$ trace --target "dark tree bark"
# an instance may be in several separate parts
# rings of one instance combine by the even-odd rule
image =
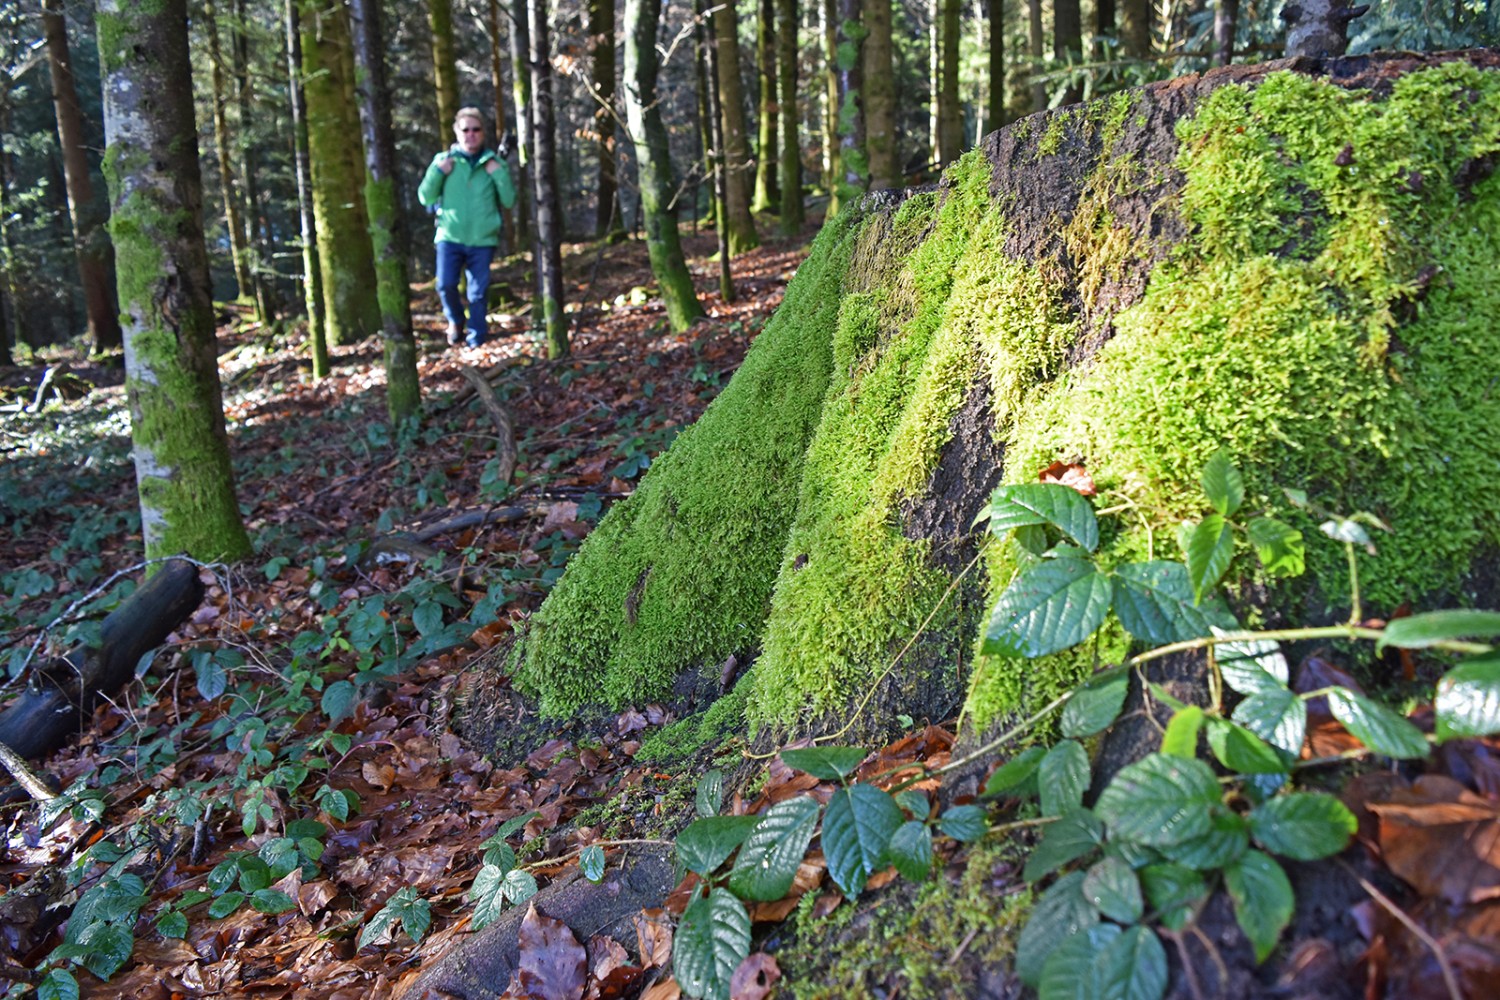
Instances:
[[[706,51],[709,25],[708,18],[702,13],[702,0],[695,0],[693,29],[694,45],[694,70],[697,87],[695,106],[695,125],[699,141],[700,162],[696,170],[693,230],[697,233],[700,218],[707,220],[722,233],[721,206],[719,199],[715,132],[710,105],[711,76],[709,56]],[[704,178],[708,180],[707,207],[700,205],[702,199],[698,191]]]
[[[588,48],[591,58],[591,81],[595,99],[598,103],[593,115],[597,154],[600,166],[595,223],[595,236],[602,238],[621,227],[618,208],[617,158],[615,140],[615,114],[614,107],[616,64],[615,38],[616,20],[615,0],[589,0]]]
[[[564,357],[569,353],[568,325],[565,313],[561,257],[562,223],[557,185],[553,87],[547,0],[526,0],[530,38],[530,72],[532,81],[533,135],[534,150],[533,179],[535,202],[535,264],[542,301],[538,303],[544,324],[550,359]]]
[[[896,97],[892,29],[892,0],[863,0],[863,26],[867,33],[860,52],[863,65],[865,146],[868,162],[870,189],[881,190],[902,187],[902,180],[897,160]]]
[[[507,103],[510,99],[510,90],[506,84],[504,64],[505,48],[505,18],[500,0],[489,0],[488,23],[491,46],[491,74],[494,97],[494,137],[507,161],[516,144],[514,136],[509,134]],[[516,209],[502,213],[502,236],[504,244],[508,251],[514,253],[518,247],[515,221],[521,202],[521,193],[518,189]]]
[[[1150,56],[1152,49],[1151,22],[1151,7],[1150,0],[1120,0],[1119,5],[1120,35],[1124,51],[1129,58],[1144,59]]]
[[[779,86],[777,78],[779,45],[775,21],[777,0],[757,0],[756,51],[758,85],[756,167],[752,211],[758,213],[771,210],[779,201],[777,170],[777,148]]]
[[[78,271],[87,312],[90,337],[96,351],[115,349],[123,344],[114,288],[113,248],[94,203],[94,192],[87,161],[82,113],[75,84],[61,0],[43,0],[42,18],[51,75],[56,120],[65,174],[68,205]]]
[[[351,8],[360,116],[366,156],[367,177],[364,194],[370,221],[370,234],[374,256],[387,381],[387,411],[393,426],[419,414],[420,396],[410,305],[410,239],[398,195],[397,159],[385,68],[379,0],[352,0]]]
[[[707,107],[710,138],[712,148],[709,163],[715,184],[716,225],[719,265],[719,283],[722,300],[727,303],[735,301],[730,262],[731,256],[727,222],[728,174],[724,146],[725,141],[721,108],[721,97],[717,84],[718,78],[717,55],[719,51],[713,22],[705,12],[705,0],[696,0],[696,24],[701,34],[702,44],[700,50],[706,84],[704,91]]]
[[[511,0],[510,32],[508,36],[512,70],[512,90],[516,133],[515,150],[518,179],[517,203],[513,214],[516,220],[515,250],[533,244],[533,177],[531,164],[534,146],[531,103],[532,79],[529,69],[530,41],[526,0]]]
[[[268,273],[270,239],[259,184],[259,170],[250,130],[254,93],[249,61],[249,46],[245,0],[235,0],[236,15],[232,33],[231,53],[240,128],[237,134],[236,153],[244,198],[247,243],[256,316],[258,322],[269,323],[275,319],[276,308],[272,298],[273,291]]]
[[[98,5],[98,31],[107,141],[106,172],[112,200],[112,232],[115,236],[134,456],[146,555],[152,558],[186,552],[201,560],[236,560],[252,552],[236,501],[224,423],[209,269],[201,222],[202,196],[188,48],[186,0],[164,0],[148,6],[121,0],[102,0]]]
[[[956,160],[963,152],[963,123],[962,108],[959,102],[959,56],[961,0],[941,0],[941,84],[938,90],[937,160],[940,166],[946,166]]]
[[[780,189],[780,227],[783,234],[794,235],[800,231],[804,221],[799,120],[797,93],[798,77],[798,13],[796,0],[777,0],[778,26],[777,60],[780,91],[779,113],[780,135],[779,185]]]
[[[243,217],[239,202],[239,187],[235,176],[227,108],[229,97],[224,68],[225,63],[218,24],[219,13],[213,0],[206,0],[203,19],[208,41],[211,97],[216,155],[226,229],[229,240],[238,298],[242,301],[253,301],[253,290]]]
[[[988,18],[988,84],[986,118],[983,133],[988,134],[1006,124],[1005,53],[1004,0],[988,0],[987,12]]]
[[[739,59],[737,19],[733,2],[721,2],[714,5],[713,16],[718,89],[724,143],[722,147],[727,169],[725,213],[728,239],[732,255],[757,247],[759,240],[751,212],[751,189],[753,178],[753,166],[749,154],[742,96],[742,77]]]
[[[326,378],[330,371],[328,346],[314,210],[312,204],[310,167],[308,162],[307,113],[302,83],[299,8],[300,0],[285,0],[285,22],[289,91],[292,116],[292,139],[303,265],[303,288],[312,358],[312,372],[314,379]]]
[[[1046,56],[1044,45],[1044,30],[1042,0],[1028,0],[1029,52],[1031,59],[1031,78],[1032,108],[1033,112],[1045,110],[1047,106],[1047,94],[1045,85],[1039,78]]]
[[[428,18],[432,41],[434,90],[437,100],[440,141],[444,149],[451,141],[451,128],[460,105],[455,54],[451,0],[428,0]]]
[[[1095,0],[1094,8],[1095,18],[1095,32],[1097,36],[1114,38],[1116,34],[1116,7],[1115,0]],[[1104,50],[1102,45],[1096,46],[1096,50],[1102,57]]]
[[[679,240],[674,177],[669,154],[668,137],[657,96],[658,62],[656,42],[661,16],[661,0],[626,0],[625,11],[624,92],[626,113],[636,157],[643,222],[651,268],[658,282],[672,330],[684,331],[704,314],[694,290]]]
[[[840,141],[840,157],[843,173],[838,194],[840,202],[846,202],[868,189],[870,181],[869,159],[866,149],[866,134],[863,45],[868,33],[863,21],[864,12],[861,0],[838,0],[837,63],[839,93],[838,114]]]
[[[840,101],[838,61],[838,23],[837,0],[820,0],[819,10],[824,60],[823,76],[823,130],[822,187],[831,197],[829,216],[836,213],[841,170],[839,160],[840,145],[838,123]]]
[[[1054,57],[1060,63],[1079,62],[1082,54],[1082,21],[1080,0],[1054,0]],[[1081,86],[1069,82],[1062,100],[1063,104],[1077,103],[1081,96]]]
[[[1214,32],[1215,36],[1214,65],[1226,66],[1232,63],[1234,58],[1234,45],[1239,9],[1239,0],[1219,0],[1215,9]]]
[[[1344,55],[1348,46],[1348,26],[1352,20],[1364,14],[1369,8],[1368,4],[1355,4],[1348,0],[1299,0],[1284,7],[1281,17],[1287,26],[1285,56],[1290,57],[1303,56],[1326,58]]]

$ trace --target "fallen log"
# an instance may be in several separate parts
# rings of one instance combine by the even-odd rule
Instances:
[[[202,602],[203,590],[195,563],[177,558],[164,565],[103,620],[98,647],[80,646],[36,670],[24,691],[0,716],[0,741],[22,758],[36,760],[67,743],[100,700],[115,693],[134,677],[136,665],[144,654],[159,645]]]

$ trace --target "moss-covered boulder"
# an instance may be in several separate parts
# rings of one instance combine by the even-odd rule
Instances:
[[[1406,600],[1472,602],[1462,587],[1500,540],[1500,185],[1500,56],[1483,52],[1235,67],[1025,119],[993,135],[948,171],[938,189],[871,198],[830,222],[730,386],[589,539],[513,654],[514,681],[553,714],[692,691],[716,696],[724,660],[754,663],[734,693],[752,722],[782,730],[847,716],[878,694],[881,717],[945,713],[963,702],[979,723],[1074,682],[1097,654],[1125,644],[1109,632],[1084,656],[1027,664],[974,657],[978,623],[1008,573],[1004,548],[981,551],[972,524],[996,483],[1032,481],[1054,461],[1086,464],[1099,490],[1104,561],[1177,556],[1176,523],[1204,512],[1196,475],[1213,452],[1226,446],[1247,475],[1248,503],[1317,536],[1317,521],[1287,503],[1280,488],[1297,487],[1328,510],[1373,512],[1393,528],[1360,566],[1366,604],[1379,612]],[[1305,580],[1271,589],[1252,579],[1259,614],[1322,621],[1348,593],[1343,549],[1311,542]]]

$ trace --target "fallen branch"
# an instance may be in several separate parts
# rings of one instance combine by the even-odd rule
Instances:
[[[470,384],[493,419],[498,430],[497,453],[499,468],[496,478],[501,483],[509,485],[515,469],[517,458],[514,424],[509,413],[499,400],[493,388],[482,374],[473,366],[461,365],[460,372]]]

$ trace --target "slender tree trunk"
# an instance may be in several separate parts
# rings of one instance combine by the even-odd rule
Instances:
[[[1348,45],[1348,30],[1350,22],[1369,10],[1369,4],[1356,4],[1351,0],[1302,0],[1301,3],[1285,5],[1281,16],[1287,25],[1285,52],[1286,57],[1305,56],[1320,58],[1331,58],[1345,55]],[[1455,15],[1455,21],[1462,22],[1462,13]]]
[[[131,407],[133,448],[146,556],[153,558],[184,552],[201,560],[238,560],[252,552],[236,501],[223,415],[208,262],[201,224],[202,200],[184,0],[161,0],[149,6],[122,0],[99,0],[97,14],[107,142],[106,173],[112,200],[112,227],[119,258],[118,283],[123,317],[127,391]]]
[[[701,198],[695,195],[693,228],[696,236],[700,217],[712,225],[721,228],[721,207],[718,201],[715,132],[712,124],[714,112],[710,110],[710,84],[709,59],[706,51],[708,19],[702,12],[702,0],[694,0],[694,67],[697,85],[696,106],[696,124],[699,140],[700,166],[696,173],[708,181],[707,206],[701,205]]]
[[[751,192],[754,166],[750,159],[743,111],[742,80],[739,58],[737,18],[732,0],[717,4],[713,12],[717,75],[727,174],[725,212],[727,233],[731,254],[739,254],[760,244],[751,212]]]
[[[8,366],[14,363],[15,323],[14,289],[11,261],[8,221],[10,216],[9,199],[10,174],[7,151],[0,144],[0,366]],[[8,86],[0,82],[0,131],[9,132],[9,99]]]
[[[1060,64],[1077,64],[1082,59],[1082,20],[1080,0],[1054,0],[1054,56]],[[1062,101],[1063,105],[1074,103],[1081,99],[1082,89],[1078,83],[1068,82]]]
[[[594,112],[594,130],[597,136],[596,147],[600,168],[595,223],[595,237],[603,238],[613,231],[622,229],[618,208],[617,157],[615,138],[615,113],[614,108],[616,57],[615,45],[616,13],[615,0],[589,0],[589,45],[592,71],[591,82],[598,105]]]
[[[232,60],[239,119],[237,151],[239,172],[242,179],[246,214],[248,251],[257,322],[266,323],[273,322],[276,313],[268,265],[270,260],[269,239],[258,178],[259,171],[251,134],[252,108],[254,104],[253,83],[250,73],[247,13],[244,0],[235,0],[236,17],[232,35]]]
[[[224,69],[225,64],[218,25],[219,13],[213,0],[206,0],[203,19],[208,38],[210,78],[215,145],[226,228],[229,239],[238,299],[243,302],[254,303],[253,290],[243,217],[240,209],[227,113],[228,95]]]
[[[757,46],[758,82],[756,167],[752,211],[756,213],[770,211],[779,201],[777,170],[778,93],[777,74],[778,48],[775,23],[776,0],[757,0]]]
[[[290,103],[292,112],[294,169],[296,178],[303,270],[303,288],[314,379],[326,378],[330,372],[328,347],[312,195],[311,177],[307,153],[306,103],[302,84],[299,9],[300,0],[285,0],[285,21]]]
[[[396,149],[391,119],[390,96],[386,81],[379,0],[352,0],[351,8],[361,124],[366,154],[367,177],[364,194],[369,215],[383,337],[388,415],[393,426],[420,415],[420,396],[410,304],[410,240],[399,202]]]
[[[863,25],[868,33],[861,48],[865,97],[864,110],[865,142],[868,159],[870,187],[873,191],[902,187],[902,178],[897,160],[896,100],[892,32],[892,0],[864,0]]]
[[[95,207],[93,187],[88,168],[82,113],[74,80],[61,0],[43,0],[42,18],[51,76],[57,127],[63,159],[70,219],[78,270],[87,313],[90,337],[96,352],[121,347],[122,335],[115,297],[112,248]]]
[[[1004,126],[1007,120],[1006,110],[1005,63],[1004,59],[1005,45],[1005,13],[1004,0],[987,0],[988,4],[988,79],[987,118],[983,130],[986,135]]]
[[[1047,94],[1045,85],[1039,78],[1045,62],[1043,13],[1042,8],[1042,0],[1028,0],[1029,33],[1032,85],[1032,112],[1045,110],[1047,106]]]
[[[636,157],[642,213],[651,268],[658,281],[672,330],[686,331],[704,312],[697,298],[679,241],[677,208],[674,195],[675,179],[670,161],[668,139],[657,96],[658,61],[656,42],[661,16],[661,0],[625,0],[624,92],[626,113]]]
[[[527,20],[526,0],[512,0],[510,30],[508,37],[511,57],[513,97],[516,127],[516,152],[518,172],[517,204],[513,213],[516,221],[515,250],[534,243],[532,203],[534,186],[531,164],[534,146],[531,107],[530,38]]]
[[[796,0],[777,0],[778,26],[778,69],[780,92],[779,110],[781,139],[779,173],[781,203],[780,208],[780,228],[784,235],[797,235],[804,222],[802,171],[797,91],[798,81],[798,12]]]
[[[1119,8],[1120,35],[1125,55],[1138,60],[1148,58],[1152,52],[1151,23],[1151,0],[1119,0]]]
[[[440,141],[444,149],[451,141],[451,128],[460,105],[454,42],[452,7],[451,0],[428,0],[428,19],[432,40],[434,90],[437,97]]]
[[[494,96],[494,136],[507,162],[516,146],[515,135],[509,135],[507,104],[511,93],[506,84],[504,65],[505,47],[505,20],[501,0],[489,0],[489,27],[491,46],[491,73]],[[518,248],[515,218],[521,203],[521,191],[517,190],[517,209],[502,213],[502,239],[508,252],[515,253]]]
[[[728,175],[721,98],[717,83],[719,79],[717,61],[719,51],[714,24],[705,11],[705,0],[696,0],[696,23],[702,34],[701,54],[707,83],[705,91],[712,151],[710,162],[715,185],[716,219],[716,234],[718,249],[720,294],[724,303],[736,301],[730,262],[731,255],[727,221]]]
[[[959,47],[961,27],[961,0],[941,0],[942,14],[942,74],[939,105],[938,151],[940,164],[945,167],[957,159],[963,153],[963,114],[959,99]]]
[[[546,0],[527,0],[534,131],[534,185],[538,283],[543,297],[540,302],[550,358],[565,357],[569,352],[568,326],[565,313],[561,255],[562,223],[558,194],[550,39]]]
[[[1115,0],[1095,0],[1094,8],[1095,18],[1095,32],[1101,39],[1105,37],[1116,38],[1116,5]],[[1106,52],[1105,47],[1101,43],[1096,46],[1096,56],[1104,59]]]
[[[302,0],[301,40],[313,201],[324,304],[325,328],[330,345],[349,343],[382,330],[378,302],[369,292],[377,286],[366,211],[360,193],[365,184],[365,166],[353,89],[351,44],[346,12],[339,0]]]
[[[819,7],[824,56],[823,89],[823,132],[822,187],[830,196],[829,218],[838,211],[838,192],[841,170],[839,159],[840,147],[838,121],[839,114],[838,25],[837,0],[821,0]]]
[[[863,47],[869,33],[863,22],[864,12],[861,0],[838,0],[838,59],[840,158],[843,170],[838,199],[845,202],[863,193],[870,187],[870,166],[866,146],[866,132]]]
[[[929,162],[938,162],[940,158],[940,136],[939,111],[942,74],[941,45],[942,0],[927,0],[926,12],[928,16],[927,51],[928,142],[930,153]]]
[[[1219,0],[1215,9],[1214,29],[1215,41],[1214,65],[1227,66],[1234,61],[1234,46],[1239,10],[1239,0]]]

